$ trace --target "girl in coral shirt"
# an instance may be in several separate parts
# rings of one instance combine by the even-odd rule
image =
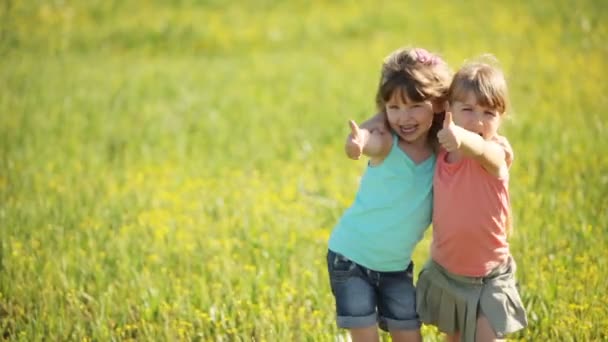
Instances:
[[[515,280],[515,263],[510,253],[507,235],[510,223],[509,171],[513,158],[513,152],[506,138],[497,133],[506,111],[507,99],[507,87],[502,71],[489,63],[478,62],[467,64],[456,73],[448,93],[448,105],[442,129],[438,132],[438,139],[441,146],[437,159],[434,179],[433,222],[433,239],[431,247],[431,259],[421,271],[417,285],[417,309],[422,322],[437,326],[440,331],[446,333],[449,341],[491,341],[527,326],[526,314],[517,290]]]

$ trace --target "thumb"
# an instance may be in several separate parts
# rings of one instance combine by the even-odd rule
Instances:
[[[358,125],[353,120],[349,120],[349,125],[351,129],[351,133],[353,137],[353,138],[358,139],[360,134]]]
[[[446,111],[443,123],[443,128],[448,128],[452,125],[453,125],[452,113],[448,111]]]

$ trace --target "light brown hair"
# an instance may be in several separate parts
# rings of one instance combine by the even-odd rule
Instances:
[[[378,111],[385,114],[385,107],[395,90],[399,90],[402,100],[406,103],[406,98],[411,101],[420,102],[429,100],[435,104],[443,104],[447,101],[449,88],[452,74],[446,62],[437,55],[421,48],[400,48],[386,57],[383,62],[380,79],[376,95],[376,106]],[[444,114],[436,114],[433,119],[433,123],[428,133],[428,138],[432,146],[437,147],[437,133],[442,127]]]
[[[497,65],[496,59],[489,55],[484,55],[484,61],[478,61],[470,62],[466,64],[456,72],[449,89],[449,99],[450,103],[464,100],[468,94],[473,94],[480,105],[497,110],[501,115],[507,112],[508,106],[508,91],[506,81],[503,72]]]
[[[440,102],[447,100],[448,91],[451,80],[451,72],[447,64],[437,55],[420,48],[400,48],[392,53],[384,59],[381,71],[381,75],[376,96],[376,105],[378,111],[385,111],[385,106],[396,89],[401,89],[403,97],[407,96],[409,100],[418,102],[429,100]]]

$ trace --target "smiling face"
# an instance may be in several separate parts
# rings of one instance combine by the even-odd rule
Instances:
[[[390,127],[405,142],[414,144],[419,143],[426,143],[429,130],[433,122],[434,111],[431,101],[423,101],[417,102],[409,100],[406,94],[404,94],[402,89],[398,88],[393,91],[390,98],[385,105],[385,109]]]
[[[454,101],[449,105],[449,109],[452,113],[455,124],[467,130],[481,135],[485,140],[489,140],[496,136],[499,127],[501,122],[501,113],[495,108],[481,105],[473,92],[469,92],[459,100]]]

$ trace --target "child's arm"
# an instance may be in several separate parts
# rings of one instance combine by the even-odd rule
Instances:
[[[370,157],[372,164],[376,164],[382,161],[390,151],[392,143],[392,137],[382,114],[377,115],[363,123],[360,128],[353,120],[349,121],[351,132],[347,138],[345,149],[347,156],[352,159],[359,159],[362,154]]]
[[[458,150],[465,155],[473,158],[479,162],[486,171],[497,177],[502,177],[507,170],[507,156],[504,147],[493,141],[484,140],[480,135],[476,134],[454,124],[450,112],[446,112],[443,128],[438,134],[439,143],[449,152]]]

